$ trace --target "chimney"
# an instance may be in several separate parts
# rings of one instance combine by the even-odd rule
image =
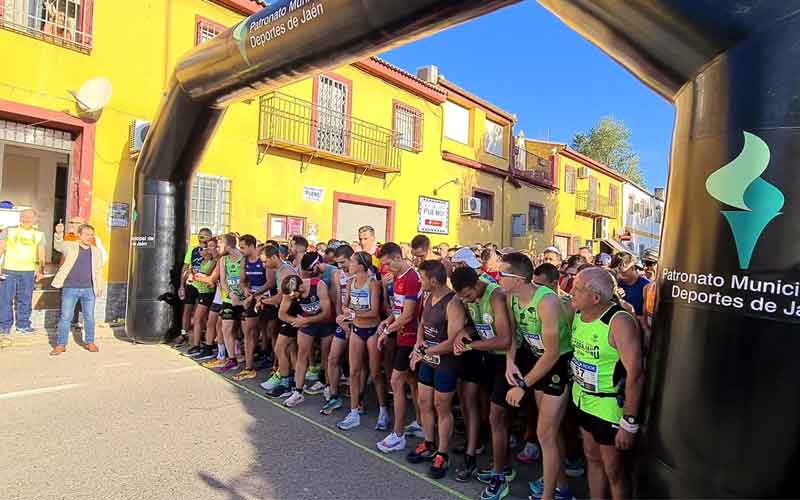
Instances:
[[[439,74],[439,70],[438,66],[432,65],[428,65],[417,70],[417,77],[422,80],[428,83],[434,84],[438,84]]]
[[[654,189],[654,195],[656,199],[663,201],[665,200],[665,188],[661,187],[658,187]]]

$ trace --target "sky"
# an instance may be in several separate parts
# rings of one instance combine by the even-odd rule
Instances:
[[[645,181],[650,189],[666,185],[668,159],[674,116],[672,105],[643,85],[621,66],[573,31],[533,0],[520,3],[427,38],[382,54],[382,58],[413,73],[420,67],[435,64],[448,80],[518,116],[516,133],[522,130],[526,137],[570,143],[575,133],[589,130],[602,116],[611,115],[623,121],[631,131],[633,150],[638,153]]]

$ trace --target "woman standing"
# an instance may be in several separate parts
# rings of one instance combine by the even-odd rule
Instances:
[[[197,289],[199,296],[197,307],[195,309],[193,317],[192,347],[186,352],[186,356],[194,358],[201,356],[201,354],[211,349],[211,343],[205,344],[201,342],[202,338],[203,326],[205,325],[209,309],[214,299],[216,290],[216,283],[210,279],[211,276],[216,266],[217,250],[217,244],[216,240],[212,239],[206,243],[206,247],[201,250],[202,261],[198,273],[193,273],[193,286]]]

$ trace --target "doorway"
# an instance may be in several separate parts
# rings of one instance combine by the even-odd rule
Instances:
[[[358,240],[358,229],[363,226],[368,225],[374,228],[376,240],[380,243],[384,243],[393,239],[394,235],[394,212],[395,208],[394,201],[371,198],[335,192],[334,196],[333,221],[333,230],[334,238],[344,241],[351,242]]]

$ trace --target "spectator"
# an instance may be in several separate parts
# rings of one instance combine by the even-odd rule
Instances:
[[[496,251],[490,245],[486,245],[481,253],[482,271],[490,275],[495,282],[499,279],[499,267],[500,259]]]
[[[578,273],[580,268],[587,263],[583,256],[579,255],[573,255],[567,260],[560,285],[562,290],[566,293],[570,293],[573,285],[574,278]]]
[[[625,301],[632,305],[642,326],[644,326],[643,312],[644,306],[644,287],[651,282],[642,275],[635,258],[632,254],[625,252],[619,252],[613,259],[610,265],[611,269],[615,270],[619,281],[618,285],[624,292],[624,297]]]
[[[85,224],[85,220],[79,216],[69,217],[65,234],[65,229],[64,224],[60,223],[56,225],[53,237],[53,248],[60,253],[64,254],[63,247],[63,242],[68,241],[78,241],[77,231],[80,226]],[[108,259],[108,254],[98,236],[95,235],[91,242],[92,245],[97,247],[100,252],[104,266]],[[63,264],[63,256],[60,263]]]
[[[543,253],[542,259],[542,263],[548,263],[560,268],[562,263],[562,257],[561,252],[558,248],[554,246],[550,246],[545,249]]]
[[[0,254],[3,258],[3,269],[6,279],[0,282],[0,335],[8,335],[15,324],[17,334],[26,335],[34,333],[30,321],[34,283],[42,278],[45,261],[44,234],[33,227],[38,216],[34,209],[25,209],[20,214],[20,225],[6,229],[0,233]]]
[[[94,236],[94,227],[85,224],[78,227],[78,241],[64,242],[64,262],[54,278],[52,284],[54,288],[62,288],[61,313],[59,322],[57,343],[50,354],[56,356],[64,353],[69,339],[70,325],[74,312],[76,302],[80,301],[84,319],[85,344],[88,351],[93,352],[99,352],[95,342],[95,335],[94,312],[96,298],[101,297],[103,288],[102,263],[102,258],[98,248],[92,245],[91,241]]]
[[[580,248],[579,247],[578,255],[583,256],[585,260],[588,264],[593,262],[593,255],[590,247],[585,246]]]

